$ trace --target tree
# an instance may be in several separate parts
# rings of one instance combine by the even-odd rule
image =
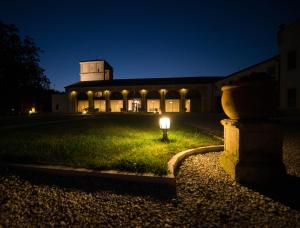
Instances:
[[[0,113],[7,113],[13,110],[14,111],[19,113],[27,111],[33,104],[37,109],[42,103],[43,97],[42,95],[49,90],[50,82],[44,73],[44,69],[39,66],[39,54],[42,50],[34,44],[33,39],[27,36],[23,38],[20,38],[19,31],[15,25],[7,25],[0,21],[0,98]]]

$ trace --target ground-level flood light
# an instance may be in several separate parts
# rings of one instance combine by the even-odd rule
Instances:
[[[166,117],[161,117],[159,121],[160,129],[162,129],[163,133],[163,137],[162,137],[161,141],[166,142],[168,142],[169,141],[167,133],[168,129],[170,129],[170,118]]]
[[[36,111],[35,107],[33,107],[29,110],[29,114],[35,114],[36,112]]]

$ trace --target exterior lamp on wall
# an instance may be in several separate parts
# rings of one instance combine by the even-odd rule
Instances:
[[[163,137],[162,137],[161,141],[165,142],[169,142],[168,136],[167,133],[168,129],[170,129],[170,118],[166,117],[161,117],[159,121],[160,129],[162,129],[163,133]]]

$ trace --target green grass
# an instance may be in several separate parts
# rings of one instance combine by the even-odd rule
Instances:
[[[47,164],[64,165],[76,167],[84,167],[104,169],[114,169],[138,172],[150,172],[161,175],[166,174],[168,160],[177,153],[183,150],[206,145],[220,144],[220,141],[193,128],[184,126],[174,120],[171,127],[169,134],[170,143],[164,143],[160,141],[162,133],[158,126],[158,116],[148,115],[126,115],[102,115],[98,117],[85,119],[80,121],[43,125],[32,127],[13,129],[4,129],[0,130],[0,159],[3,161],[29,163]]]

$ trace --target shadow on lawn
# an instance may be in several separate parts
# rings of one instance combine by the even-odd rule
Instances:
[[[299,196],[300,190],[300,178],[295,176],[287,175],[285,178],[273,184],[266,187],[258,186],[253,186],[245,185],[249,188],[255,191],[257,191],[266,196],[272,198],[272,199],[281,203],[291,208],[299,211],[300,209],[300,200]]]
[[[176,187],[168,184],[150,183],[132,182],[130,181],[116,180],[108,178],[87,176],[71,175],[65,174],[67,175],[53,174],[55,173],[40,172],[25,170],[11,170],[11,169],[4,171],[0,169],[0,172],[6,174],[4,175],[14,174],[36,185],[43,185],[56,186],[65,188],[74,189],[85,192],[93,193],[99,191],[104,191],[113,193],[118,194],[140,196],[149,196],[163,201],[172,199],[172,198],[176,197]]]

